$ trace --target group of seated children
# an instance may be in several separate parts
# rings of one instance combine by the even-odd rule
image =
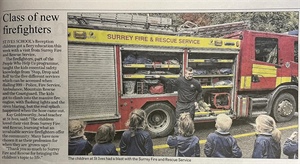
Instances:
[[[88,142],[84,135],[84,130],[85,126],[82,121],[74,120],[69,121],[69,155],[88,155],[91,151],[93,155],[118,155],[115,145],[112,142],[115,135],[115,129],[113,124],[104,124],[99,127],[95,137],[96,144],[93,146]],[[131,112],[129,119],[126,124],[129,128],[122,135],[121,140],[119,145],[120,149],[120,155],[135,156],[153,156],[153,144],[150,133],[145,130],[147,126],[146,119],[146,113],[142,110],[136,109]],[[235,138],[229,133],[232,123],[232,119],[225,114],[219,114],[217,117],[215,127],[216,127],[216,131],[208,135],[207,140],[204,146],[204,152],[207,157],[232,158],[242,158],[242,152]],[[256,118],[256,129],[257,133],[253,151],[252,158],[280,158],[281,152],[281,146],[280,142],[281,136],[281,132],[276,128],[276,124],[273,118],[267,115],[261,115]],[[194,135],[195,128],[189,113],[182,113],[178,121],[178,136],[169,136],[167,139],[168,146],[175,149],[175,156],[186,157],[200,157],[200,151],[199,138]],[[298,151],[297,132],[295,132],[285,141],[282,152],[290,158],[298,158]]]

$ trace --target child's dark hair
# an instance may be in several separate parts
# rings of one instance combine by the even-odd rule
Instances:
[[[145,121],[146,114],[143,110],[139,109],[137,109],[133,110],[130,114],[129,119],[126,124],[129,128],[130,132],[131,130],[131,135],[132,137],[136,135],[135,134],[136,130],[140,129],[144,130],[146,127],[146,119]]]
[[[178,122],[178,130],[179,134],[185,137],[188,137],[193,135],[195,130],[194,127],[194,123],[189,113],[181,113]]]
[[[99,127],[95,136],[95,141],[100,144],[103,143],[111,142],[114,138],[115,134],[115,128],[113,124],[104,124]]]
[[[191,67],[186,67],[186,69],[184,70],[191,72],[193,71],[193,68]]]

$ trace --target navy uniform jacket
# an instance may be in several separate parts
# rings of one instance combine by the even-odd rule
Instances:
[[[280,142],[277,142],[273,139],[271,134],[258,134],[256,137],[255,143],[254,144],[254,148],[252,156],[252,158],[280,158],[281,152],[281,147]]]
[[[131,133],[130,130],[126,130],[122,135],[120,143],[120,153],[121,155],[136,156],[153,156],[153,143],[150,135],[149,132],[148,132],[144,130],[138,130],[135,132],[135,136],[131,137]]]
[[[92,151],[93,155],[118,155],[118,151],[117,153],[116,148],[114,144],[110,142],[106,142],[108,143],[102,143],[100,144],[98,143],[94,145]]]
[[[91,152],[92,148],[92,146],[87,140],[83,139],[83,137],[81,136],[76,138],[71,138],[69,141],[69,155],[86,155]]]
[[[199,138],[195,136],[187,137],[185,137],[180,135],[178,136],[174,136],[176,137],[169,136],[167,140],[167,144],[171,147],[175,147],[177,149],[176,156],[183,157],[200,157],[200,151]]]
[[[240,148],[237,144],[237,142],[235,138],[233,138],[229,132],[222,132],[215,131],[214,133],[210,133],[207,138],[207,142],[205,143],[204,152],[205,153],[207,157],[211,157],[230,158],[238,158],[242,157],[242,152]]]
[[[289,159],[298,159],[298,142],[296,141],[292,141],[294,140],[287,139],[284,144],[283,147],[283,153],[288,156]]]

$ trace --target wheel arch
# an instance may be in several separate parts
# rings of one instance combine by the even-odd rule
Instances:
[[[278,87],[269,95],[269,102],[267,108],[268,115],[269,114],[271,114],[273,105],[274,102],[279,95],[283,93],[289,93],[294,96],[294,97],[296,101],[296,111],[298,111],[298,86],[296,85],[282,85]]]
[[[162,100],[164,101],[148,101],[140,108],[144,110],[145,109],[149,106],[153,104],[154,103],[163,103],[167,105],[168,105],[173,108],[174,112],[176,107],[172,104],[172,103],[167,100]]]

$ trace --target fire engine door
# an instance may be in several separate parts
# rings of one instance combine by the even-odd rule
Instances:
[[[283,37],[280,41],[279,39],[279,45],[280,49],[279,50],[278,65],[279,65],[277,70],[276,87],[284,83],[289,83],[293,81],[296,82],[297,80],[298,75],[297,58],[295,58],[295,56],[298,46],[295,44],[298,43],[293,41],[289,38],[287,38]],[[296,48],[294,47],[295,45],[296,47]]]
[[[69,44],[68,50],[69,64],[69,117],[72,119],[81,119],[89,121],[97,120],[101,120],[116,119],[117,114],[118,116],[117,105],[116,73],[115,60],[115,51],[114,46],[93,45],[81,44]]]
[[[291,62],[292,76],[291,74],[292,78],[291,81],[293,82],[297,82],[298,84],[298,55],[299,57],[298,48],[298,41],[294,41],[294,46],[293,50],[294,52],[294,56],[292,60],[294,60]]]
[[[283,66],[281,54],[278,47],[279,46],[277,38],[256,37],[254,47],[255,45],[255,60],[253,61],[252,68],[251,85],[251,89],[256,89],[260,90],[263,89],[272,89],[277,86],[277,76],[281,74]]]

